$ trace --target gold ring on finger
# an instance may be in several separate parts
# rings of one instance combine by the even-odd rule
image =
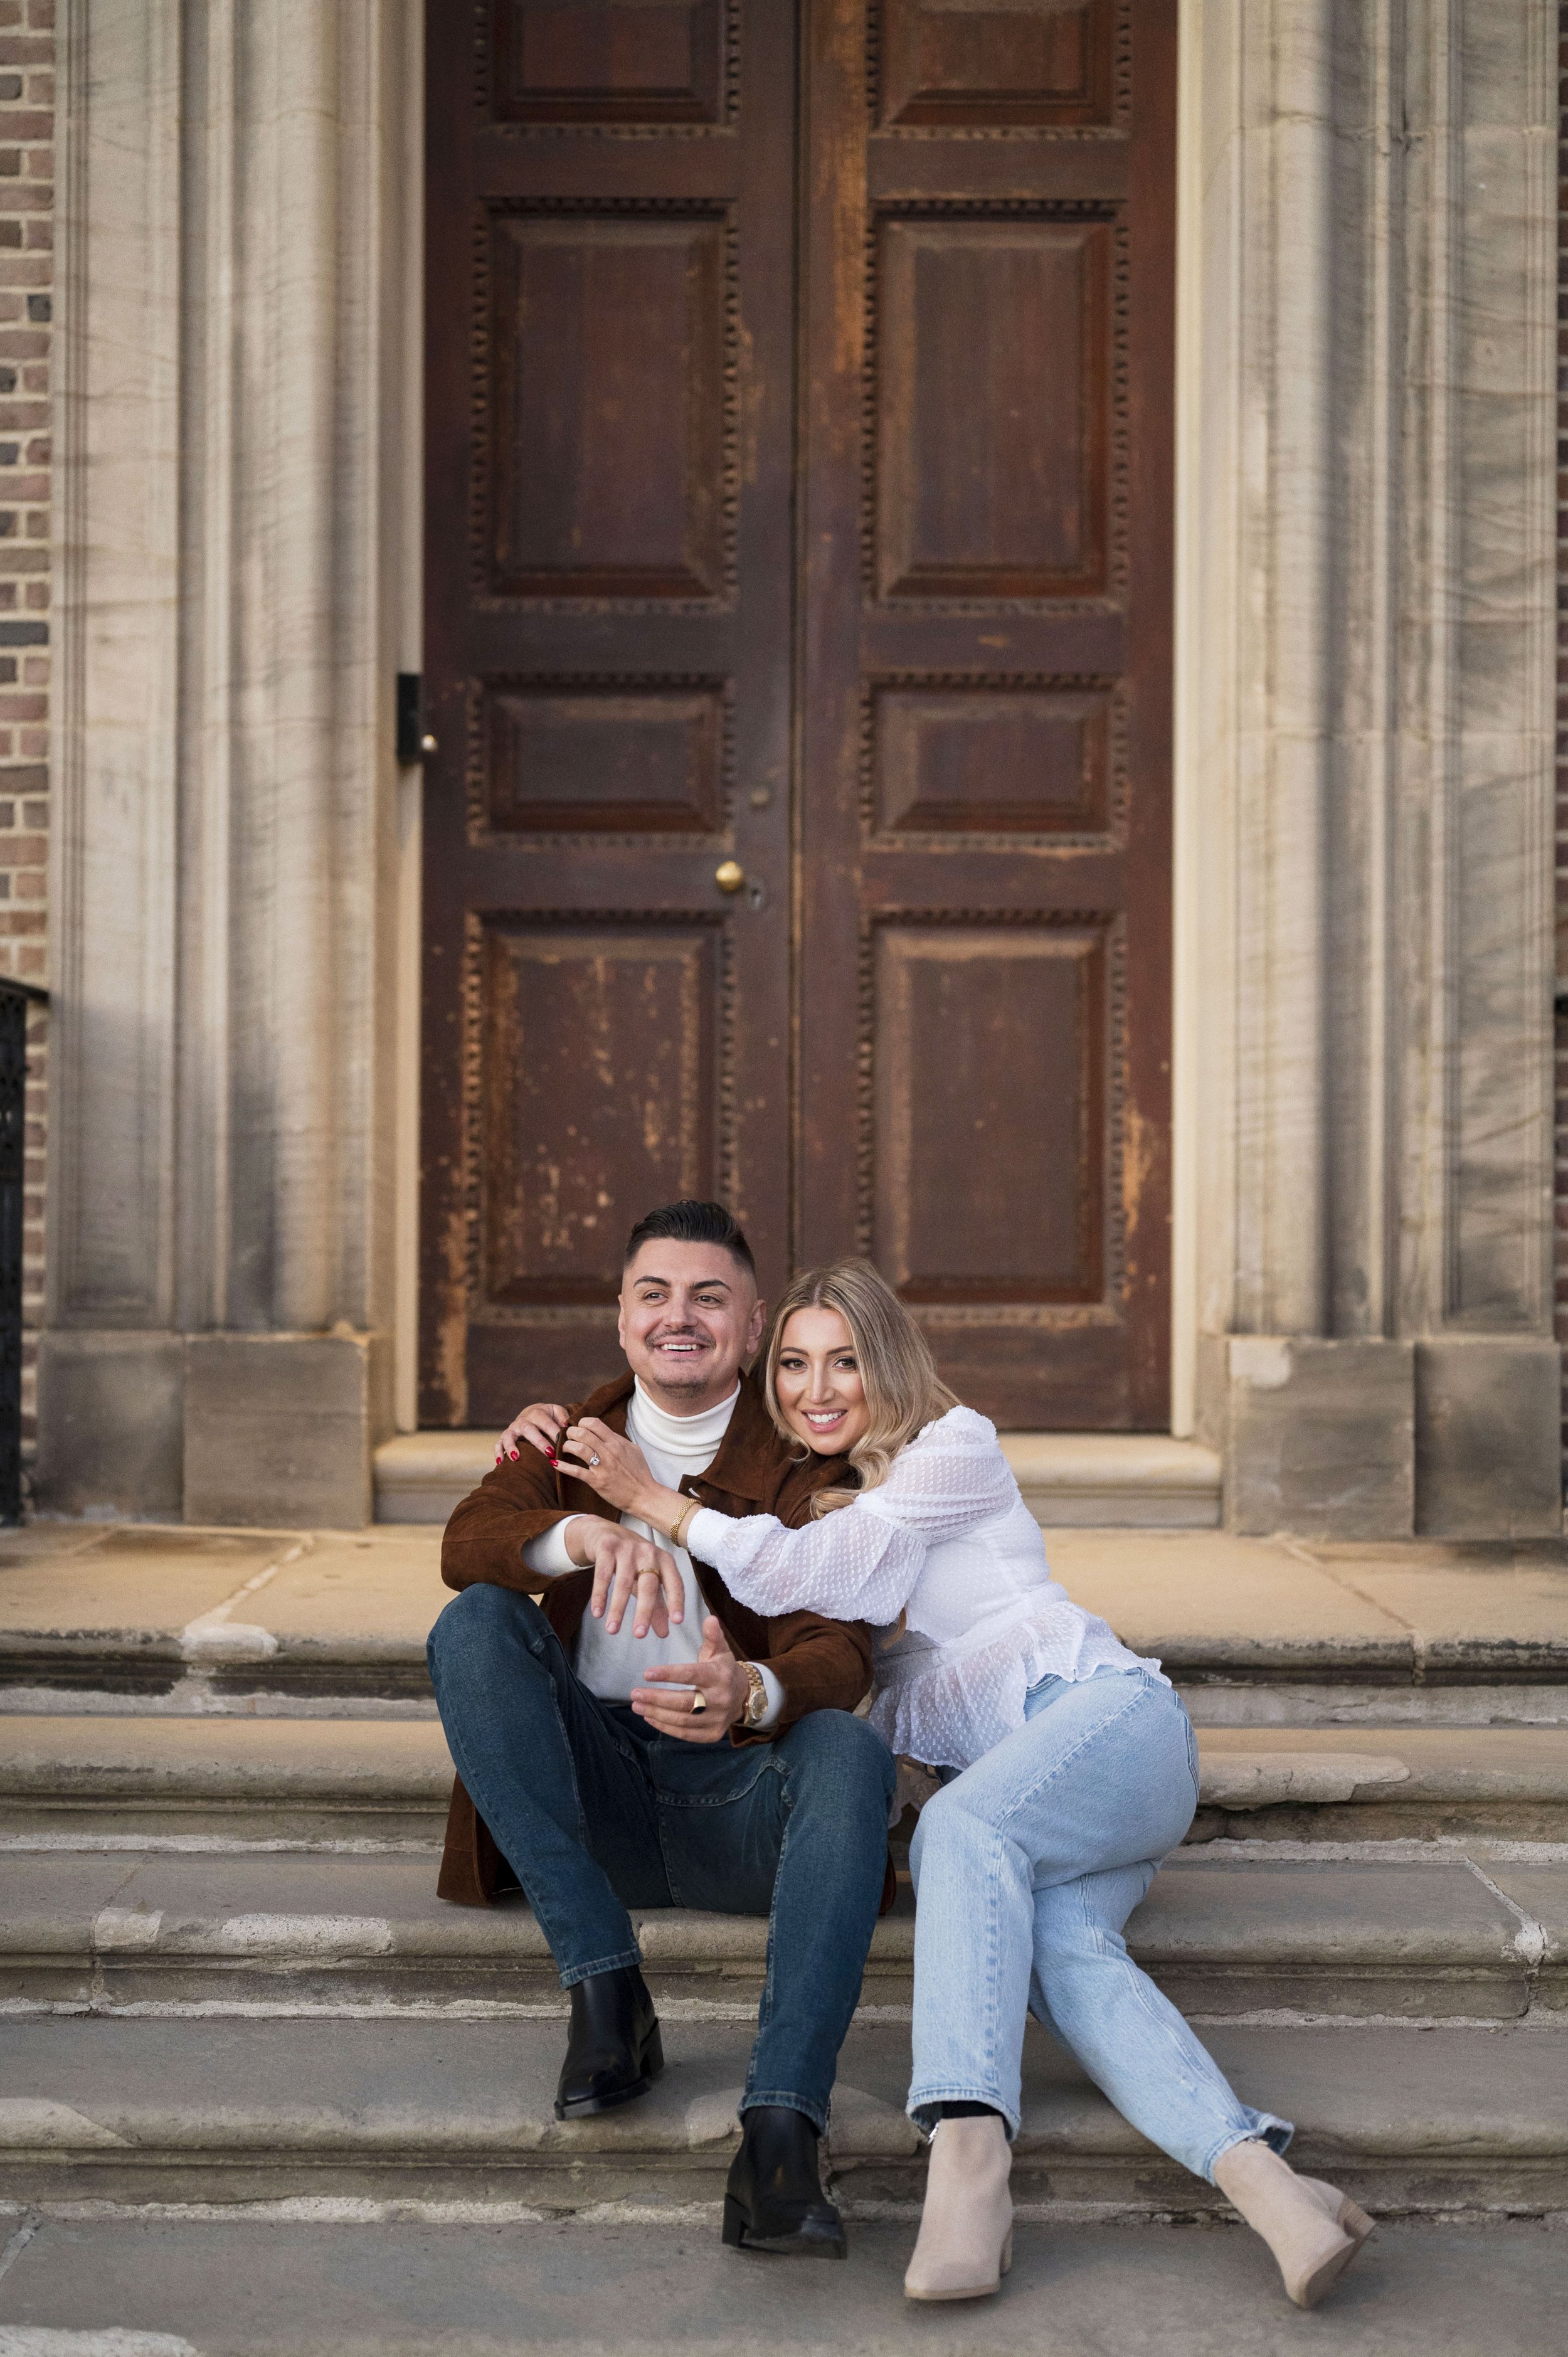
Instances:
[[[699,1690],[694,1693],[692,1706],[692,1716],[700,1715],[705,1712],[708,1706],[704,1695]]]

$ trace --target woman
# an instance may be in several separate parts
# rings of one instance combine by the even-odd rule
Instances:
[[[1020,2125],[1022,2044],[1030,2007],[1141,2133],[1221,2191],[1271,2246],[1294,2302],[1316,2306],[1370,2231],[1370,2220],[1335,2187],[1295,2176],[1282,2157],[1291,2126],[1242,2105],[1181,2017],[1128,1956],[1121,1928],[1191,1822],[1197,1798],[1197,1747],[1183,1705],[1155,1663],[1136,1658],[1050,1578],[1041,1536],[988,1421],[958,1403],[938,1378],[926,1341],[905,1308],[868,1262],[850,1261],[797,1278],[777,1309],[765,1361],[768,1408],[784,1435],[845,1461],[845,1485],[818,1495],[820,1520],[794,1531],[768,1516],[730,1519],[656,1483],[635,1448],[593,1418],[568,1429],[562,1446],[582,1480],[715,1568],[732,1594],[760,1613],[808,1609],[880,1626],[873,1722],[895,1751],[937,1770],[942,1785],[922,1812],[910,1853],[918,1899],[910,2115],[932,2141],[923,2218],[904,2287],[914,2299],[955,2299],[994,2292],[1011,2260],[1010,2143]]]

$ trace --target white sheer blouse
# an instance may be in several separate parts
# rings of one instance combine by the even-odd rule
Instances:
[[[967,1767],[1023,1722],[1025,1696],[1045,1676],[1082,1681],[1102,1667],[1142,1668],[1162,1678],[1158,1664],[1129,1652],[1102,1620],[1077,1607],[1050,1575],[1042,1536],[988,1420],[961,1405],[922,1429],[896,1458],[885,1483],[821,1520],[793,1531],[770,1516],[734,1518],[702,1508],[682,1534],[691,1555],[714,1567],[736,1598],[766,1616],[807,1609],[878,1627],[872,1722],[894,1750],[935,1766]]]

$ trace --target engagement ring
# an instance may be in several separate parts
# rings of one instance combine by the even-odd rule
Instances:
[[[590,1467],[596,1468],[599,1464],[600,1460],[597,1454],[591,1454],[589,1459]]]

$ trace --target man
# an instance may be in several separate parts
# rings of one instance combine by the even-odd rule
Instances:
[[[736,1603],[714,1574],[636,1522],[614,1520],[569,1467],[528,1446],[510,1450],[450,1519],[443,1543],[442,1578],[459,1592],[432,1630],[427,1657],[458,1778],[438,1889],[445,1899],[484,1904],[512,1870],[547,1937],[573,2011],[555,2115],[575,2118],[637,2099],[662,2068],[660,2036],[628,1908],[680,1905],[771,1916],[764,1998],[741,2107],[743,2136],[725,2190],[724,2240],[736,2247],[843,2257],[843,2223],[822,2192],[817,2146],[884,1888],[894,1760],[854,1708],[870,1685],[869,1632],[804,1611],[767,1620]],[[805,1522],[815,1490],[843,1477],[838,1460],[792,1458],[743,1365],[756,1351],[765,1320],[749,1246],[721,1205],[686,1200],[649,1215],[631,1231],[623,1270],[618,1332],[630,1371],[580,1405],[546,1410],[557,1437],[586,1414],[636,1441],[660,1480],[723,1512]]]

